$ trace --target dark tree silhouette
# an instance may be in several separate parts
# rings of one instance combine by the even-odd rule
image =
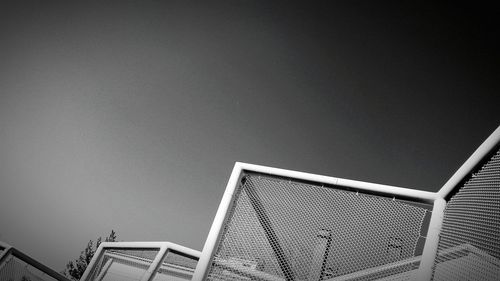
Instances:
[[[66,269],[62,272],[65,276],[74,280],[79,280],[85,271],[100,244],[101,245],[102,237],[97,238],[95,243],[90,239],[85,249],[81,252],[79,257],[73,261],[69,261],[66,265]],[[115,242],[117,237],[115,232],[116,231],[112,230],[108,237],[105,238],[105,242]]]

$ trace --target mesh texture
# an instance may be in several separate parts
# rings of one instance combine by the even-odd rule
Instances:
[[[169,265],[173,265],[182,267],[194,270],[196,267],[198,260],[198,258],[188,256],[179,254],[175,252],[169,251],[168,252],[164,260],[164,264]]]
[[[449,201],[445,210],[443,225],[440,235],[437,257],[435,261],[433,280],[499,280],[500,272],[500,149],[485,163],[477,173],[470,175],[470,177],[454,196]]]
[[[186,280],[191,280],[193,274],[197,264],[199,258],[192,257],[185,255],[179,254],[172,251],[168,251],[164,260],[153,279],[155,281],[163,281]]]
[[[11,256],[7,258],[4,265],[0,269],[0,280],[3,281],[57,281],[56,279],[48,275],[27,263],[18,258],[11,255]]]
[[[383,267],[397,262],[406,260],[420,254],[417,245],[422,238],[421,231],[428,207],[386,197],[365,194],[279,178],[265,175],[247,174],[236,191],[233,203],[222,232],[219,245],[213,258],[208,275],[208,280],[325,280],[368,269],[379,268],[372,273],[361,276],[353,276],[350,280],[372,280],[394,275],[401,275],[418,267],[418,262],[403,263],[399,266]]]
[[[150,266],[160,249],[106,249],[95,264],[87,280],[97,281],[139,281]]]

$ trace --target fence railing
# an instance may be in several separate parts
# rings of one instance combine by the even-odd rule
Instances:
[[[0,242],[0,280],[3,281],[70,281],[66,277],[15,248]]]
[[[500,154],[500,126],[476,151],[450,179],[439,192],[430,192],[323,176],[243,163],[236,163],[215,217],[192,280],[249,280],[282,281],[301,280],[308,281],[335,280],[496,280],[500,274]]]
[[[98,248],[82,277],[79,281],[95,281],[134,280],[138,281],[183,280],[191,280],[196,265],[200,256],[200,252],[192,249],[168,242],[102,242]]]

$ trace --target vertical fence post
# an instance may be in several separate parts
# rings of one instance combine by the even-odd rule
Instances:
[[[150,281],[160,266],[167,252],[168,248],[168,246],[164,244],[160,248],[160,249],[155,258],[146,272],[141,279],[141,281]]]
[[[432,277],[432,273],[433,269],[434,261],[436,257],[439,240],[439,236],[443,222],[444,212],[446,205],[446,201],[442,198],[437,198],[434,202],[430,223],[420,265],[414,276],[414,280],[419,281],[430,281]]]

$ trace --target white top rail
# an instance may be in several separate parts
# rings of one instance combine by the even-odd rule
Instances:
[[[355,189],[390,195],[416,198],[432,203],[437,198],[437,194],[435,192],[431,192],[382,184],[372,183],[354,180],[326,176],[302,172],[282,169],[264,166],[245,163],[240,162],[236,162],[235,167],[241,170],[261,173],[266,174],[270,174],[274,176],[278,176],[319,183],[320,184],[333,185]]]

